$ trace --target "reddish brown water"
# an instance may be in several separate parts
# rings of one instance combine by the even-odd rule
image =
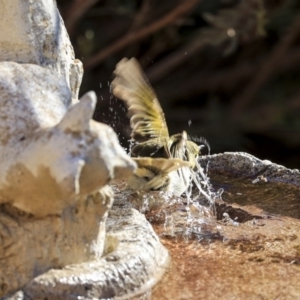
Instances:
[[[153,227],[169,251],[172,261],[171,265],[163,279],[151,292],[144,296],[148,299],[239,299],[300,299],[300,189],[286,184],[278,183],[264,183],[252,184],[251,180],[224,176],[215,176],[212,180],[214,188],[225,188],[222,198],[225,202],[217,210],[221,211],[226,205],[230,217],[242,223],[215,219],[208,224],[202,224],[202,231],[198,229],[187,237],[178,233],[173,236],[166,235],[165,227],[162,218],[156,218],[150,214],[150,218],[155,221]],[[189,232],[193,232],[192,225]]]
[[[289,219],[283,221],[279,220],[270,221],[268,225],[253,227],[249,233],[248,223],[238,228],[234,227],[228,234],[232,238],[225,241],[209,241],[205,243],[196,241],[175,241],[162,237],[161,241],[169,250],[172,260],[172,265],[161,282],[153,290],[151,299],[300,299],[300,286],[299,282],[300,276],[300,241],[298,233],[300,229],[300,224]],[[154,226],[159,234],[161,228]]]

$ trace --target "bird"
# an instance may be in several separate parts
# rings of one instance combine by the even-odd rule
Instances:
[[[137,164],[138,167],[134,176],[128,179],[128,184],[134,191],[139,189],[144,191],[155,190],[161,190],[175,192],[177,191],[176,187],[179,182],[176,182],[176,178],[169,174],[173,174],[172,172],[176,171],[181,168],[185,167],[189,168],[191,164],[180,159],[172,159],[144,157],[138,157],[133,159]]]
[[[134,190],[138,190],[149,191],[153,190],[170,191],[176,196],[181,196],[190,186],[193,175],[193,171],[197,166],[197,161],[202,147],[191,140],[186,131],[173,135],[169,135],[168,129],[164,113],[157,97],[138,61],[134,58],[129,59],[124,58],[117,64],[113,73],[115,77],[111,83],[111,90],[114,96],[124,101],[127,107],[130,120],[131,131],[131,139],[135,143],[131,150],[131,155],[137,164],[137,170],[133,176],[128,181],[128,186]],[[201,140],[208,145],[205,139]]]

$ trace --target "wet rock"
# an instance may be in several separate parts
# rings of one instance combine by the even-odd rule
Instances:
[[[105,235],[105,223],[108,209],[112,206],[113,194],[109,187],[103,187],[101,191],[91,196],[82,198],[72,205],[65,209],[61,215],[54,215],[41,218],[34,217],[16,209],[9,205],[1,205],[0,222],[0,235],[1,241],[0,254],[1,258],[0,263],[0,276],[1,288],[0,295],[3,296],[22,287],[33,278],[53,268],[61,268],[68,264],[77,263],[90,260],[101,256],[103,251]]]
[[[208,220],[204,219],[190,220],[189,227],[190,234],[170,236],[165,234],[166,228],[159,223],[154,225],[155,230],[161,238],[162,243],[168,248],[173,263],[168,273],[152,292],[152,299],[156,300],[165,297],[176,300],[181,299],[297,299],[300,293],[300,287],[298,283],[300,275],[300,233],[300,202],[299,171],[285,168],[267,161],[262,161],[246,153],[225,153],[200,158],[202,165],[206,167],[214,190],[223,189],[222,198],[223,202],[216,203],[216,218]],[[258,176],[262,176],[260,180],[256,180]]]

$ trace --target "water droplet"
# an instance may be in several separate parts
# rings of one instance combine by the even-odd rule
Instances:
[[[90,29],[88,29],[87,31],[86,29],[85,35],[86,39],[91,40],[94,38],[94,31]]]

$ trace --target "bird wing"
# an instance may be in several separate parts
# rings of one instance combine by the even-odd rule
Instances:
[[[144,168],[148,170],[150,170],[156,175],[166,175],[171,172],[183,167],[191,167],[191,165],[189,162],[178,159],[172,158],[168,159],[162,158],[141,157],[137,158],[133,158],[133,159],[137,164],[138,168],[136,173],[139,175],[143,176],[145,174],[142,172],[138,170]]]
[[[128,59],[124,58],[118,63],[114,72],[116,77],[112,82],[112,91],[115,96],[123,100],[128,107],[128,114],[131,119],[130,120],[132,131],[131,137],[138,143],[146,141],[154,138],[158,144],[162,144],[169,136],[168,130],[164,114],[156,95],[149,83],[139,64],[135,58]]]
[[[182,168],[189,170],[191,166],[189,162],[174,158],[167,159],[163,158],[139,157],[141,158],[133,158],[136,163],[138,167],[135,174],[134,179],[128,183],[133,188],[137,190],[145,190],[143,191],[158,190],[173,191],[176,195],[180,196],[188,187],[184,184],[184,178],[181,178],[180,175],[172,173],[172,172]],[[144,181],[138,181],[134,180],[138,177],[141,178],[148,178]],[[173,181],[174,181],[175,179],[175,185]]]

